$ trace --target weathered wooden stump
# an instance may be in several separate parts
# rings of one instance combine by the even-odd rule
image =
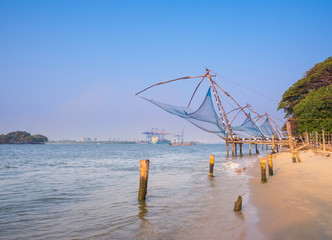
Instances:
[[[266,173],[266,162],[265,158],[260,158],[261,172],[261,183],[265,183],[267,182]]]
[[[272,154],[268,155],[268,162],[269,176],[273,176],[273,166],[272,159],[272,155],[270,155]]]
[[[209,175],[211,177],[215,176],[213,175],[214,161],[215,156],[212,154],[210,156],[210,160]]]
[[[140,182],[139,187],[138,200],[140,200],[141,201],[146,199],[147,187],[148,180],[149,164],[149,160],[140,160]]]
[[[234,210],[235,212],[243,210],[242,209],[242,196],[239,195],[237,200],[234,204]]]

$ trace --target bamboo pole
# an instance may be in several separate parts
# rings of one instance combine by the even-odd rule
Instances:
[[[155,86],[156,86],[172,82],[185,79],[198,78],[203,77],[203,78],[208,74],[203,75],[205,76],[188,76],[175,79],[164,82],[162,82],[152,85],[137,93],[134,95],[137,95]],[[210,75],[211,77],[215,77],[217,75]]]
[[[315,134],[316,144],[316,148],[318,151],[318,145],[319,147],[318,140],[318,133],[316,130]]]
[[[323,148],[323,152],[327,151],[326,150],[325,141],[324,129],[322,130],[322,134]]]
[[[215,157],[212,153],[210,156],[210,160],[209,175],[211,177],[213,177],[213,173],[214,163],[214,159]]]
[[[140,160],[140,182],[139,187],[138,200],[140,200],[141,201],[146,199],[147,187],[148,180],[149,164],[149,160]]]
[[[239,144],[240,148],[240,155],[242,155],[242,143]]]
[[[294,150],[292,135],[291,126],[289,119],[286,123],[288,135],[289,141],[290,151],[292,155],[292,159],[293,163],[296,163],[296,160]]]
[[[276,153],[275,150],[275,137],[276,136],[272,135],[272,144],[271,145],[272,153]]]
[[[251,137],[249,137],[249,155],[251,155],[251,145],[252,145],[251,141]]]
[[[205,78],[207,76],[208,72],[202,77],[202,78],[199,83],[196,87],[196,88],[193,93],[187,107],[189,107],[192,101],[195,94],[202,82]]]
[[[267,182],[266,173],[266,162],[265,158],[260,158],[261,172],[261,183],[265,183]]]
[[[206,74],[207,78],[209,79],[210,85],[212,88],[215,98],[217,102],[217,105],[222,122],[222,123],[225,128],[225,129],[229,129],[228,130],[231,136],[230,136],[234,141],[234,135],[231,127],[227,116],[223,106],[221,102],[218,94],[214,84],[218,85],[212,80],[210,73],[210,70],[208,69],[206,69],[207,73]],[[226,124],[225,126],[224,120],[225,119]],[[227,125],[227,128],[226,127]],[[226,133],[227,135],[227,132]]]
[[[312,137],[312,133],[310,133],[309,140],[309,144],[312,144],[313,142]]]
[[[233,139],[232,144],[232,156],[234,156],[235,147],[235,143]]]
[[[265,140],[265,137],[263,133],[262,133],[260,129],[248,114],[244,111],[243,107],[240,106],[235,99],[231,96],[223,89],[214,81],[210,78],[210,79],[224,94],[233,100],[233,101],[242,111],[247,117],[248,118],[250,119],[256,128],[260,133]]]

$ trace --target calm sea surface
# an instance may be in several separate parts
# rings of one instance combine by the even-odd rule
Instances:
[[[257,220],[255,208],[249,204],[249,190],[247,184],[249,177],[246,172],[236,173],[235,170],[251,167],[257,156],[226,157],[225,144],[199,144],[194,146],[144,145],[107,144],[65,145],[47,144],[45,145],[0,145],[0,239],[158,239],[244,239],[246,230],[252,227]],[[144,204],[137,201],[139,179],[139,159],[150,159],[150,164],[147,199]],[[209,154],[215,154],[214,178],[208,178]],[[233,212],[234,203],[239,195],[243,195],[243,211],[239,213]]]

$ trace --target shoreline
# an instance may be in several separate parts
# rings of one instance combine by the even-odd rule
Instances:
[[[245,239],[332,239],[332,213],[332,158],[323,156],[322,154],[316,154],[309,150],[300,152],[301,163],[292,163],[290,152],[279,152],[273,162],[274,176],[267,176],[268,182],[263,185],[260,180],[260,166],[258,158],[253,167],[248,170],[248,174],[253,177],[249,181],[250,196],[249,201],[256,209],[259,220],[253,228],[248,225]]]

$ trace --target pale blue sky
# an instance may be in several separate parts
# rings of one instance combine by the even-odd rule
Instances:
[[[219,138],[203,132],[183,120],[164,111],[134,95],[138,91],[154,83],[184,76],[204,74],[206,67],[226,78],[217,78],[221,85],[243,104],[249,102],[262,112],[266,112],[278,118],[284,117],[282,111],[276,112],[277,104],[285,90],[302,77],[308,69],[332,55],[332,0],[270,1],[120,1],[78,1],[32,1],[0,0],[0,102],[0,134],[18,130],[44,134],[51,139],[79,139],[85,136],[101,139],[116,138],[142,138],[141,132],[152,127],[165,129],[173,133],[180,133],[185,126],[185,140],[197,140],[214,141]],[[186,105],[193,87],[190,82],[171,85],[172,90],[160,87],[147,92],[144,96],[179,105]],[[272,101],[238,86],[233,81],[262,93],[277,101]]]

